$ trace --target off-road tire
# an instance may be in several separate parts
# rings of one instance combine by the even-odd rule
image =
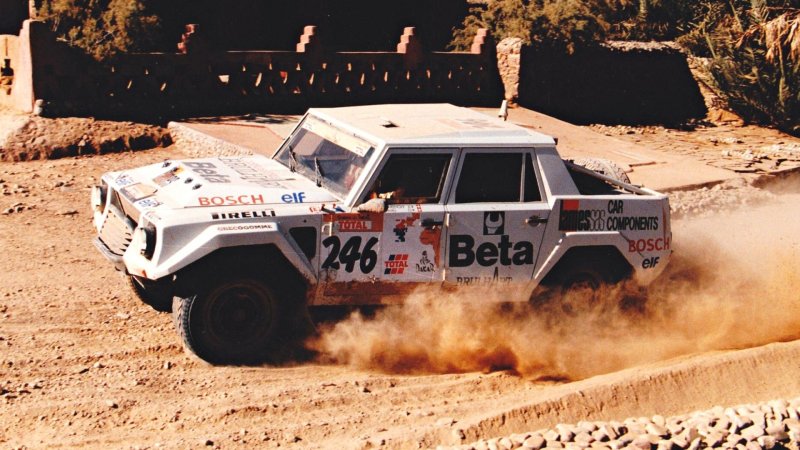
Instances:
[[[165,290],[154,285],[148,288],[147,283],[148,280],[138,280],[135,276],[127,275],[129,287],[135,295],[144,303],[150,306],[155,310],[161,312],[170,312],[172,309],[173,297],[171,293],[165,292]]]
[[[261,363],[270,360],[271,353],[279,349],[278,339],[283,309],[274,292],[267,284],[257,278],[229,276],[207,282],[193,295],[174,301],[173,320],[186,348],[202,359],[212,364],[223,364],[244,365]]]
[[[624,183],[630,184],[630,180],[624,169],[617,163],[611,160],[600,158],[578,158],[573,161],[574,164],[581,166]]]

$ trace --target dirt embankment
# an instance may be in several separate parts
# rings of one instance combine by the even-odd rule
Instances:
[[[0,162],[0,239],[0,349],[0,446],[8,448],[214,448],[291,447],[300,448],[429,447],[590,419],[603,420],[655,414],[676,414],[713,406],[768,400],[795,392],[800,352],[797,342],[761,345],[796,339],[800,330],[800,276],[796,268],[800,244],[796,233],[798,185],[790,183],[772,190],[767,205],[716,211],[702,219],[689,210],[673,227],[676,255],[666,276],[654,288],[647,310],[628,316],[609,315],[601,308],[594,316],[548,320],[442,298],[430,307],[419,301],[369,320],[356,316],[324,331],[314,343],[319,358],[278,367],[211,367],[184,353],[169,318],[141,304],[126,288],[125,281],[93,247],[88,191],[103,172],[184,156],[172,148],[151,151],[22,163]],[[732,189],[724,196],[750,196],[748,189]],[[701,195],[716,206],[714,190]]]
[[[167,130],[157,126],[133,123],[96,120],[89,118],[60,118],[52,119],[34,116],[29,117],[17,116],[15,123],[9,123],[9,130],[0,137],[0,161],[23,161],[49,159],[83,155],[112,153],[124,151],[135,151],[168,146],[172,141]]]

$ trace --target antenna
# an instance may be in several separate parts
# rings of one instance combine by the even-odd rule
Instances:
[[[498,112],[498,117],[502,118],[505,122],[507,120],[508,114],[508,102],[507,100],[503,100],[501,104],[500,108]]]

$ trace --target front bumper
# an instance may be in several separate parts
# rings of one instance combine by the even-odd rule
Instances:
[[[93,238],[93,243],[103,256],[107,259],[112,262],[116,270],[121,271],[127,273],[127,271],[123,259],[122,255],[115,254],[99,237]]]

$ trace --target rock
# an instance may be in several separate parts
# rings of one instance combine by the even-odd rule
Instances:
[[[526,439],[523,443],[523,447],[534,450],[540,450],[544,446],[546,442],[543,436],[539,434],[534,434]]]
[[[748,427],[741,430],[741,436],[748,441],[754,441],[759,437],[765,435],[765,430],[761,427],[757,425],[752,425]]]

